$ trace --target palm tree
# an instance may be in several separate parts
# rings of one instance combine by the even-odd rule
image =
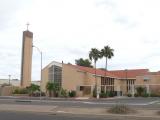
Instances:
[[[53,94],[54,96],[58,93],[59,89],[60,89],[58,84],[53,82],[48,82],[46,86],[47,91],[49,91],[49,96],[51,97]]]
[[[96,72],[96,64],[97,60],[101,57],[100,51],[98,49],[94,48],[93,47],[89,53],[89,58],[91,61],[94,60],[95,71],[95,75],[96,87],[96,94],[98,99],[99,95],[97,91],[98,89],[97,90],[97,85]]]
[[[49,97],[53,96],[52,95],[53,84],[50,82],[48,82],[46,86],[46,88],[49,93]]]
[[[108,45],[104,47],[101,51],[101,57],[105,57],[106,59],[106,63],[105,70],[107,71],[108,58],[109,59],[111,59],[114,55],[114,49],[111,49],[110,46],[108,46]],[[105,75],[106,77],[106,73],[105,71]]]

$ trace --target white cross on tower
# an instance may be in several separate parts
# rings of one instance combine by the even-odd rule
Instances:
[[[28,32],[28,28],[30,24],[29,23],[25,24],[27,25],[27,30]]]

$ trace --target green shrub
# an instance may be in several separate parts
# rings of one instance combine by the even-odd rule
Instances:
[[[13,93],[14,94],[19,94],[20,93],[18,88],[14,90]]]
[[[108,96],[110,97],[114,97],[115,95],[114,91],[110,91],[109,93],[108,91]]]
[[[137,87],[136,89],[138,96],[142,96],[146,91],[146,89],[145,88],[140,86],[141,87]]]
[[[132,94],[128,93],[130,94],[127,94],[128,97],[132,97]]]
[[[107,97],[107,93],[106,93],[102,91],[100,94],[100,98],[106,98]]]
[[[28,94],[28,90],[25,88],[18,88],[14,90],[13,93],[14,94]]]
[[[118,114],[126,114],[136,112],[129,107],[125,105],[117,105],[119,104],[116,105],[112,107],[108,110],[109,113]]]
[[[68,92],[69,97],[76,97],[76,91],[72,90]]]
[[[22,88],[21,90],[20,88],[19,94],[28,94],[28,90],[26,88]]]
[[[134,97],[138,97],[138,94],[136,93],[135,92]]]
[[[40,86],[39,85],[31,84],[30,86],[26,87],[27,90],[30,95],[31,95],[36,92],[40,91]]]
[[[149,94],[147,93],[145,93],[141,96],[144,97],[149,97]]]
[[[96,98],[97,97],[96,86],[93,91],[93,97]]]
[[[59,97],[68,97],[68,95],[67,90],[66,90],[62,88],[59,93]]]

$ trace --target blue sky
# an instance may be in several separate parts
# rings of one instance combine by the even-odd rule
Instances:
[[[159,59],[160,61],[160,50],[159,52],[160,44],[160,13],[159,15],[160,7],[159,8],[160,0],[16,0],[12,1],[8,0],[0,0],[0,50],[0,78],[8,78],[8,74],[12,74],[12,78],[20,78],[21,57],[22,37],[22,31],[26,29],[26,23],[30,22],[29,30],[34,33],[34,44],[40,48],[43,52],[43,67],[54,60],[61,62],[62,60],[66,63],[70,62],[74,64],[75,59],[81,58],[88,58],[88,53],[90,49],[95,47],[99,49],[103,48],[106,45],[110,45],[115,51],[115,56],[109,61],[108,66],[109,70],[118,69],[125,69],[148,68],[152,71],[160,70]],[[37,50],[34,48],[33,55],[33,62],[32,79],[37,81],[40,77],[40,56]],[[98,67],[102,67],[105,66],[105,59],[97,61]]]

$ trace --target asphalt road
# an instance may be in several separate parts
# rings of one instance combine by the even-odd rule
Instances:
[[[64,114],[46,114],[34,113],[18,112],[0,112],[0,120],[160,120],[155,118],[154,119],[152,118],[148,118],[142,117],[144,118],[130,117],[120,117],[116,116],[118,117],[108,116],[99,116],[91,115],[93,116],[84,115],[80,115]]]
[[[5,97],[0,97],[0,104],[13,104],[34,105],[49,105],[65,107],[80,107],[95,108],[103,108],[112,106],[116,104],[126,104],[126,105],[138,108],[155,109],[160,109],[160,98],[127,98],[109,99],[100,99],[98,100],[94,99],[84,100],[66,99],[53,99],[41,100],[40,102],[39,98],[23,98]]]

